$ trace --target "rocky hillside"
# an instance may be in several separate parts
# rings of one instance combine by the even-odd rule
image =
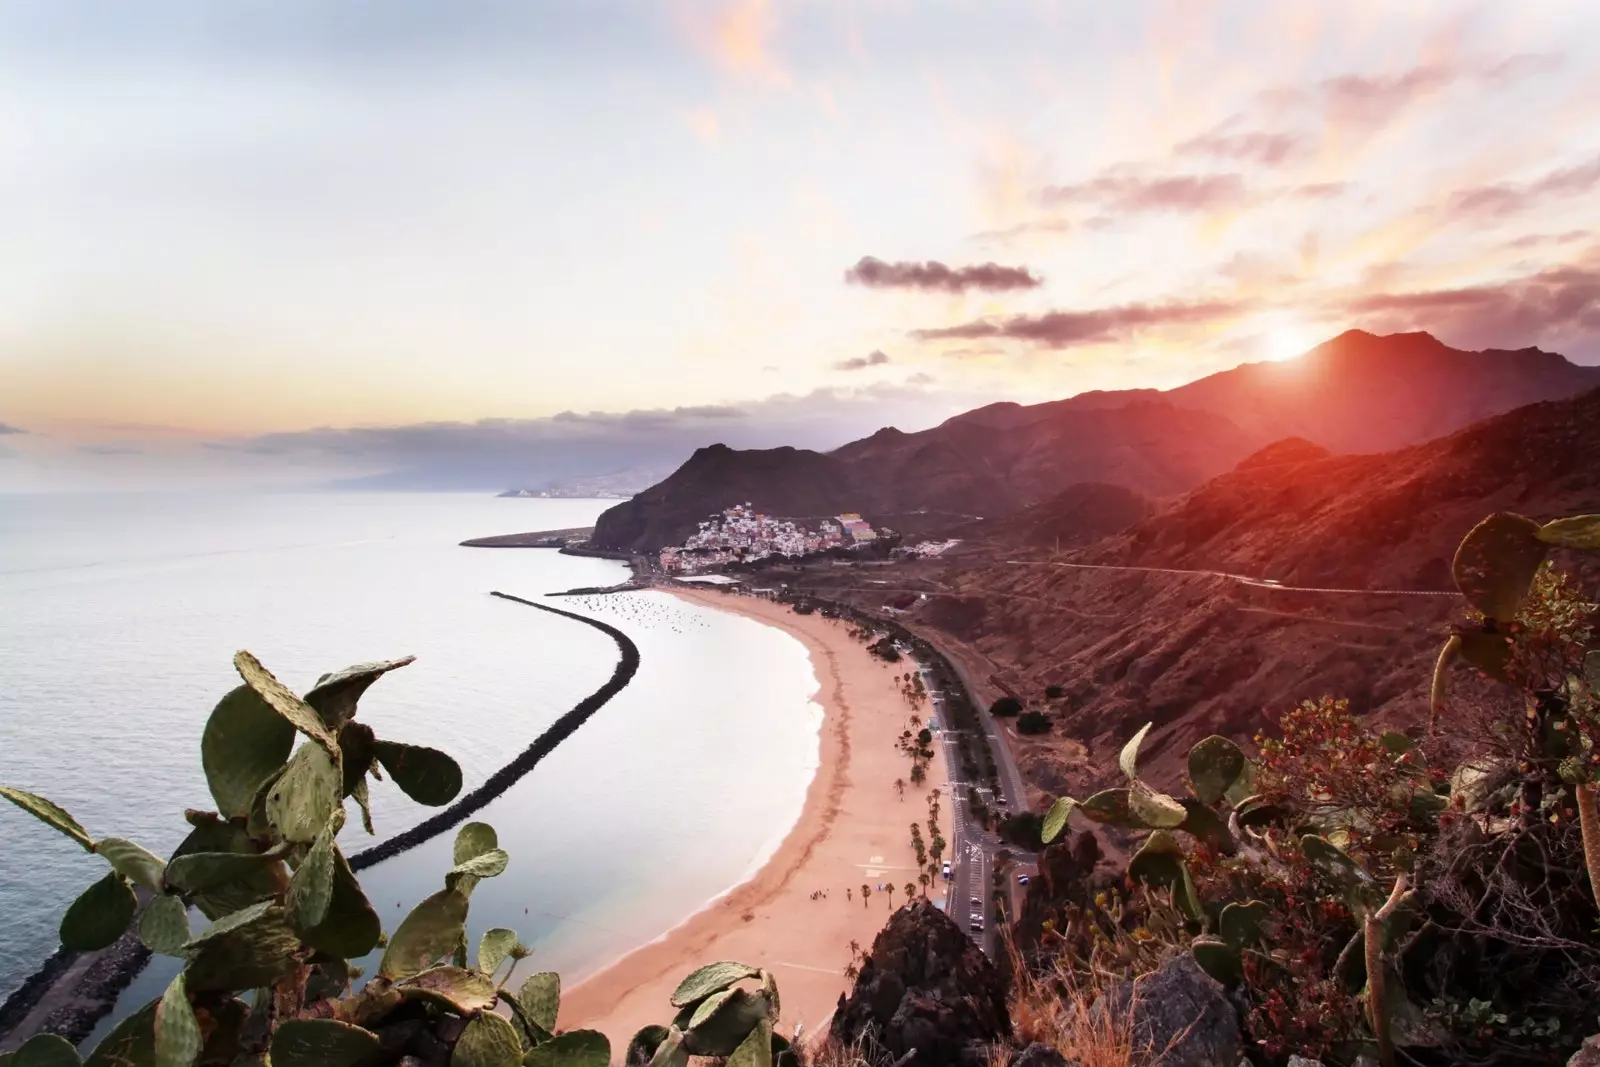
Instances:
[[[952,561],[936,579],[953,595],[931,597],[912,620],[944,633],[1026,694],[1059,684],[1067,691],[1052,739],[1023,743],[1025,772],[1046,792],[1083,788],[1114,763],[1115,746],[1147,719],[1158,724],[1145,748],[1154,774],[1177,774],[1176,754],[1212,731],[1247,738],[1272,712],[1324,694],[1348,697],[1356,711],[1413,722],[1425,709],[1429,673],[1444,624],[1459,610],[1458,598],[1354,593],[1309,593],[1249,585],[1210,575],[1096,568],[1160,568],[1269,577],[1286,585],[1359,590],[1449,590],[1449,561],[1462,535],[1486,514],[1504,508],[1542,520],[1600,508],[1600,389],[1571,400],[1531,405],[1434,442],[1379,455],[1324,456],[1304,445],[1271,447],[1112,537],[1074,553],[994,556],[979,564]],[[1556,556],[1595,584],[1584,560]]]
[[[1169,391],[1141,390],[1090,393],[1043,405],[994,404],[968,412],[928,430],[909,434],[890,428],[826,454],[796,449],[737,451],[720,445],[700,449],[671,477],[600,516],[594,537],[600,547],[648,551],[679,540],[711,513],[747,500],[765,512],[796,517],[852,510],[873,517],[931,511],[950,513],[952,523],[1010,515],[1083,482],[1105,483],[1157,498],[1181,493],[1230,468],[1263,445],[1292,436],[1332,452],[1376,452],[1432,439],[1489,416],[1535,402],[1564,398],[1600,385],[1600,368],[1574,365],[1559,355],[1535,349],[1472,352],[1453,349],[1424,333],[1383,336],[1351,330],[1292,361],[1243,365]]]

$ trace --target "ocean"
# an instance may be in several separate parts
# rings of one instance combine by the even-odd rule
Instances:
[[[490,498],[460,494],[248,494],[0,496],[0,782],[37,792],[65,806],[95,836],[126,836],[165,856],[185,835],[184,808],[212,808],[199,759],[198,740],[213,703],[238,682],[230,658],[247,648],[298,692],[349,663],[415,654],[418,661],[379,680],[362,700],[361,716],[382,738],[441,747],[458,759],[471,789],[609,677],[618,656],[614,641],[591,627],[487,595],[493,589],[532,599],[567,588],[610,585],[627,577],[624,565],[537,549],[459,548],[464,537],[588,525],[607,502]],[[798,640],[749,620],[644,592],[549,601],[619,626],[639,645],[642,664],[633,682],[517,785],[473,818],[493,824],[512,859],[505,875],[479,884],[472,899],[469,941],[491,926],[511,926],[535,952],[523,968],[560,971],[567,986],[669,929],[758,869],[797,818],[817,762],[821,714],[810,659]],[[56,947],[59,919],[76,894],[104,873],[103,862],[9,804],[0,809],[0,997],[14,989]],[[361,873],[362,883],[391,931],[412,904],[443,884],[451,833]],[[376,838],[368,838],[353,815],[341,843],[352,854],[431,815],[386,782],[372,784]],[[159,994],[174,964],[153,967],[122,999],[120,1014]]]

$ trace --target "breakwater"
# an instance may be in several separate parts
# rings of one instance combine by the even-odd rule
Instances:
[[[77,953],[59,947],[0,1007],[0,1049],[11,1049],[37,1032],[56,1033],[74,1043],[82,1041],[114,1006],[118,996],[141,973],[151,954],[139,941],[136,930],[130,929],[117,943],[99,952]],[[495,590],[489,595],[587,624],[613,638],[620,656],[609,680],[559,718],[507,764],[489,776],[484,783],[413,828],[349,857],[351,869],[360,871],[417,846],[454,827],[504,793],[632,681],[641,663],[637,646],[622,630],[598,620]]]

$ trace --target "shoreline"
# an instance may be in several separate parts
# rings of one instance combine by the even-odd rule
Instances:
[[[763,863],[753,863],[745,878],[651,941],[602,966],[563,994],[559,1027],[600,1029],[621,1048],[641,1026],[670,1020],[669,994],[683,977],[699,965],[726,958],[770,969],[778,980],[786,1029],[802,1022],[808,1035],[826,1024],[841,993],[847,992],[852,941],[865,952],[895,907],[905,902],[904,883],[917,881],[908,824],[926,822],[928,791],[941,789],[941,835],[953,840],[943,757],[935,755],[924,787],[906,786],[903,800],[896,797],[893,782],[909,773],[909,761],[894,745],[913,710],[899,690],[897,678],[908,666],[882,662],[848,634],[847,624],[815,614],[802,616],[770,601],[706,590],[660,589],[698,606],[730,612],[782,630],[805,645],[819,686],[813,699],[823,707],[818,764],[799,815]],[[893,895],[874,891],[866,903],[859,897],[862,883],[896,885]],[[928,895],[942,899],[946,884],[936,880]]]

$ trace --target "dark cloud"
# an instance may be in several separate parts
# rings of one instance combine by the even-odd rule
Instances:
[[[1237,173],[1148,177],[1122,173],[1107,173],[1083,183],[1048,186],[1040,194],[1045,204],[1079,203],[1094,204],[1112,213],[1171,212],[1203,212],[1237,203],[1245,199],[1247,188],[1243,176]]]
[[[1024,341],[1043,347],[1059,349],[1119,340],[1145,329],[1167,325],[1198,323],[1231,316],[1245,309],[1243,304],[1231,301],[1206,301],[1189,303],[1133,304],[1083,311],[1054,311],[1039,315],[1017,315],[999,319],[978,320],[953,327],[913,331],[912,336],[920,340],[1001,338]]]
[[[835,370],[846,371],[855,371],[886,364],[891,361],[889,356],[881,350],[874,350],[866,356],[852,357],[838,362],[833,365]]]
[[[1545,345],[1575,342],[1586,352],[1594,349],[1600,337],[1600,269],[1578,266],[1562,266],[1496,285],[1378,294],[1349,301],[1341,310],[1387,329],[1423,329],[1452,337],[1475,347],[1522,347],[1533,343]]]
[[[1230,132],[1231,124],[1225,124],[1209,132],[1181,143],[1174,149],[1178,156],[1200,156],[1257,163],[1267,166],[1277,166],[1300,154],[1305,148],[1304,138],[1299,133],[1256,131]]]
[[[1586,194],[1600,185],[1600,156],[1588,162],[1554,170],[1539,178],[1525,183],[1496,183],[1459,190],[1447,200],[1447,210],[1454,215],[1484,219],[1508,217],[1534,206],[1542,201]]]
[[[936,261],[888,263],[866,255],[844,274],[846,282],[874,288],[907,288],[958,293],[972,289],[996,291],[1037,288],[1043,280],[1024,267],[1004,266],[990,262],[973,266],[952,267]]]
[[[0,423],[0,436],[11,435],[19,435],[28,433],[28,431],[12,425]]]

